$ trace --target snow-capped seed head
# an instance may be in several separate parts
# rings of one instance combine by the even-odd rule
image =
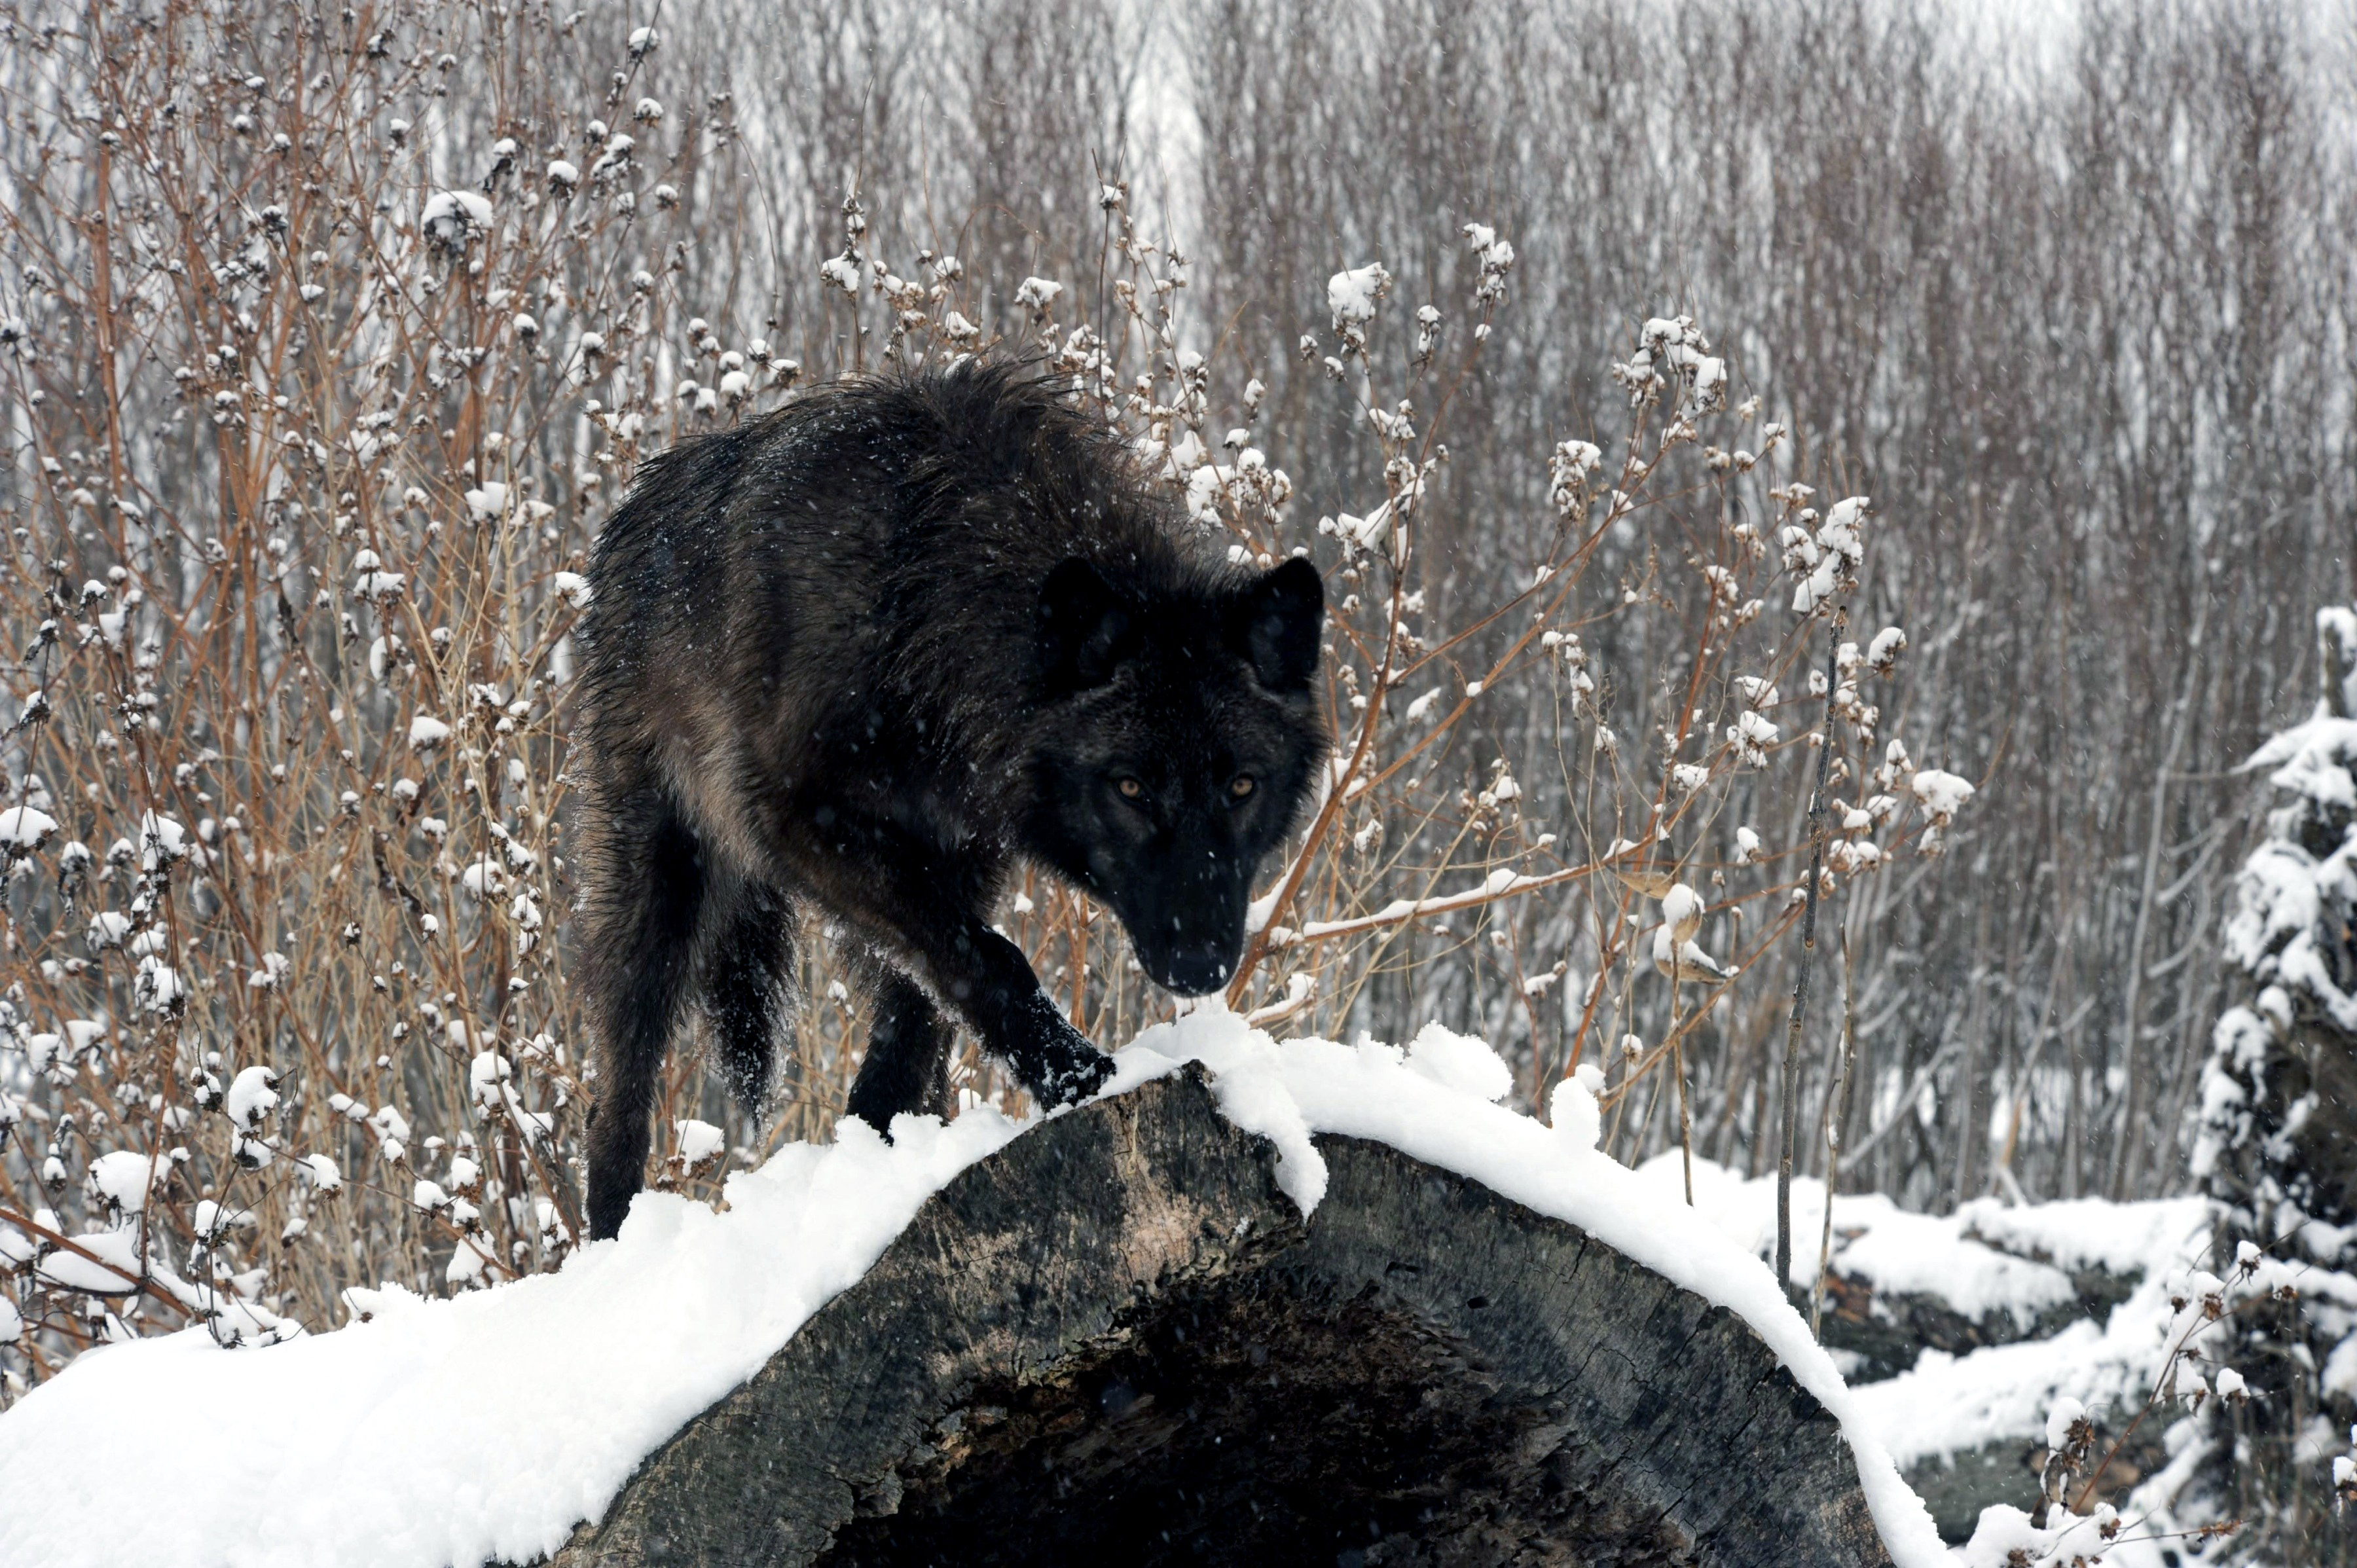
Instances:
[[[1499,237],[1491,226],[1467,222],[1460,231],[1478,262],[1480,271],[1474,296],[1475,306],[1491,305],[1503,297],[1505,275],[1515,263],[1515,252],[1511,242]]]
[[[475,191],[444,190],[430,196],[420,211],[419,230],[430,248],[455,254],[490,231],[494,213],[490,199]]]
[[[140,823],[140,844],[138,855],[142,870],[151,873],[182,860],[188,853],[185,829],[177,821],[151,811],[143,813]]]
[[[504,1104],[505,1086],[513,1076],[512,1064],[498,1050],[488,1050],[477,1054],[469,1065],[469,1079],[471,1097],[479,1112],[487,1114]]]
[[[59,828],[56,821],[38,810],[20,805],[0,811],[0,856],[27,854],[38,849]]]
[[[213,1199],[199,1199],[193,1215],[193,1228],[199,1240],[208,1245],[214,1244],[231,1230],[251,1226],[255,1223],[255,1217],[250,1210],[229,1208]]]
[[[2084,1404],[2074,1397],[2064,1395],[2058,1398],[2049,1411],[2045,1432],[2047,1448],[2052,1453],[2066,1454],[2083,1448],[2092,1438],[2092,1429]]]
[[[1895,669],[1899,655],[1908,648],[1908,639],[1902,628],[1893,626],[1886,628],[1873,639],[1867,654],[1867,664],[1878,673],[1889,676]]]
[[[1015,295],[1016,303],[1032,313],[1035,317],[1043,317],[1052,308],[1055,300],[1063,291],[1064,285],[1060,282],[1038,276],[1028,276],[1019,285]]]
[[[1328,284],[1328,302],[1335,330],[1350,347],[1363,347],[1365,327],[1374,317],[1377,304],[1389,294],[1393,276],[1379,262],[1334,274]]]
[[[1663,925],[1673,932],[1674,940],[1683,944],[1692,940],[1698,934],[1704,920],[1705,901],[1696,890],[1687,884],[1678,883],[1669,888],[1661,900]]]
[[[158,1155],[114,1150],[91,1160],[86,1176],[91,1187],[112,1209],[124,1214],[135,1214],[145,1209],[150,1191],[169,1169],[169,1161]]]
[[[1954,774],[1937,769],[1924,768],[1916,772],[1909,785],[1935,825],[1947,825],[1976,791],[1969,781]]]
[[[248,1132],[253,1131],[274,1111],[280,1101],[275,1090],[280,1075],[265,1065],[256,1064],[242,1069],[231,1081],[224,1101],[224,1109],[234,1125]]]
[[[721,1129],[707,1122],[690,1119],[675,1122],[677,1139],[677,1157],[685,1168],[692,1171],[712,1161],[726,1151],[726,1138]]]

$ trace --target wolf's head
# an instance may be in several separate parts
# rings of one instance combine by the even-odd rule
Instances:
[[[1038,657],[1044,717],[1034,751],[1029,852],[1111,907],[1127,929],[1141,964],[1155,982],[1184,996],[1216,991],[1234,974],[1244,944],[1246,910],[1255,871],[1296,823],[1328,746],[1314,690],[1324,611],[1321,580],[1308,561],[1293,558],[1255,577],[1167,596],[1116,588],[1091,564],[1071,558],[1049,574],[1039,605]]]

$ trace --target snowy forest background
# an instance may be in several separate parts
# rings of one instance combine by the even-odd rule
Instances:
[[[553,1264],[570,1245],[581,1037],[565,986],[564,694],[583,551],[639,458],[841,370],[1003,341],[1137,394],[1130,413],[1203,468],[1244,550],[1305,544],[1372,585],[1388,550],[1449,675],[1378,692],[1405,746],[1311,878],[1302,914],[1338,926],[1332,967],[1238,998],[1275,1027],[1403,1040],[1433,1018],[1495,1044],[1533,1109],[1576,1058],[1621,1077],[1674,1041],[1685,1094],[1631,1095],[1608,1133],[1631,1164],[1680,1146],[1757,1177],[1797,1122],[1802,1170],[1938,1215],[1979,1199],[2155,1198],[2193,1187],[2214,1028],[2266,975],[2257,950],[2222,962],[2222,931],[2275,799],[2244,762],[2330,692],[2316,612],[2357,597],[2357,22],[2341,7],[2190,3],[1971,16],[1909,0],[1228,0],[1166,11],[1108,0],[769,3],[48,5],[0,3],[0,328],[8,800],[0,1196],[24,1269],[12,1392],[103,1337],[204,1318],[252,1337],[336,1322],[341,1288],[413,1274],[450,1289]],[[1873,498],[1844,637],[1905,628],[1896,669],[1839,669],[1840,770],[1868,842],[1916,763],[1973,782],[1972,805],[1919,789],[1881,854],[1837,853],[1802,1049],[1782,1079],[1821,669],[1837,636],[1784,614],[1775,553],[1712,542],[1812,529],[1846,496]],[[684,1064],[668,1111],[723,1134],[666,1134],[667,1182],[695,1191],[775,1137],[823,1133],[847,1082],[860,1018],[822,961],[778,1126],[745,1127]],[[1590,875],[1674,789],[1702,803],[1672,848],[1714,904],[1705,946],[1744,973],[1706,1000],[1634,978],[1650,873]],[[1120,977],[1118,941],[1043,889],[1020,934],[1109,1046],[1168,1006]],[[1329,279],[1377,262],[1386,295],[1357,348]],[[1733,738],[1747,671],[1783,686],[1765,755]],[[1662,755],[1714,692],[1692,782]],[[1415,489],[1415,552],[1363,521]],[[1717,444],[1667,461],[1661,432],[1689,413]],[[1718,409],[1695,382],[1705,352],[1729,378]],[[1643,396],[1645,355],[1687,380]],[[1506,895],[1383,913],[1466,886]]]

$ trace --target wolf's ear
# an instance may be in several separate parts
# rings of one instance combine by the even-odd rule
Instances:
[[[1090,563],[1076,557],[1064,560],[1051,571],[1042,589],[1037,615],[1037,649],[1042,678],[1050,692],[1060,694],[1090,689],[1107,682],[1131,650],[1135,622],[1108,583]]]
[[[1259,577],[1243,592],[1231,623],[1231,639],[1251,664],[1263,687],[1277,692],[1292,692],[1306,686],[1318,669],[1324,613],[1322,579],[1308,559],[1293,556]]]

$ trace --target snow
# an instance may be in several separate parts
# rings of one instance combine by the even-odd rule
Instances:
[[[1448,912],[1481,904],[1526,887],[1546,885],[1548,877],[1517,873],[1501,866],[1474,886],[1419,900],[1395,899],[1372,914],[1341,920],[1308,922],[1297,930],[1279,926],[1270,929],[1273,945],[1283,946],[1381,927],[1416,916]],[[1251,929],[1265,929],[1274,904],[1264,909],[1264,901],[1255,901],[1250,915]],[[1469,683],[1468,697],[1479,695],[1480,682]]]
[[[1335,274],[1329,282],[1327,297],[1336,331],[1347,335],[1362,328],[1375,315],[1377,303],[1389,292],[1393,276],[1378,263]]]
[[[822,263],[819,269],[823,278],[849,295],[856,297],[860,283],[860,273],[856,260],[847,255],[831,258]]]
[[[1427,1024],[1411,1042],[1405,1059],[1408,1069],[1458,1092],[1492,1103],[1503,1099],[1513,1088],[1512,1073],[1485,1041],[1455,1033],[1436,1023]]]
[[[125,1214],[136,1214],[145,1208],[149,1192],[158,1180],[167,1163],[161,1156],[125,1151],[112,1151],[90,1162],[89,1177],[95,1189]]]
[[[148,811],[142,814],[140,825],[141,859],[143,869],[153,871],[159,866],[176,862],[187,853],[185,828],[174,820]]]
[[[698,1120],[687,1119],[676,1122],[678,1155],[690,1167],[705,1163],[722,1152],[726,1145],[725,1133],[718,1127]]]
[[[1705,907],[1704,900],[1691,886],[1683,883],[1674,885],[1664,894],[1661,901],[1663,927],[1673,929],[1680,942],[1692,938],[1700,929]]]
[[[2339,983],[2340,965],[2329,951],[2344,911],[2357,905],[2357,834],[2343,831],[2330,852],[2319,860],[2302,842],[2301,824],[2311,822],[2328,830],[2322,838],[2357,805],[2357,786],[2351,770],[2357,763],[2357,721],[2321,715],[2274,736],[2244,765],[2245,770],[2268,769],[2272,785],[2296,797],[2271,815],[2269,836],[2248,856],[2238,875],[2235,903],[2225,926],[2225,957],[2261,983],[2308,993],[2342,1031],[2357,1032],[2357,998]],[[2236,1024],[2237,1008],[2217,1026],[2222,1036]]]
[[[2059,1400],[2113,1412],[2140,1409],[2163,1368],[2165,1330],[2174,1319],[2169,1283],[2206,1254],[2212,1217],[2206,1200],[2194,1197],[2123,1203],[2087,1199],[2007,1208],[1994,1198],[1970,1201],[1947,1217],[1901,1211],[1885,1194],[1836,1195],[1831,1268],[1884,1295],[1928,1295],[1976,1323],[2003,1312],[2025,1333],[2042,1314],[2077,1299],[2070,1272],[2098,1268],[2143,1279],[2103,1323],[2081,1317],[2050,1338],[1986,1347],[1961,1357],[1926,1348],[1914,1367],[1893,1378],[1851,1390],[1858,1417],[1887,1452],[1905,1466],[2040,1434]],[[1757,1257],[1772,1249],[1775,1225],[1774,1178],[1746,1179],[1710,1161],[1695,1162],[1695,1212],[1745,1252]],[[1823,1183],[1803,1176],[1792,1184],[1793,1284],[1813,1285],[1824,1213]],[[1680,1156],[1673,1151],[1648,1162],[1634,1174],[1660,1203],[1674,1201],[1684,1192]]]
[[[1975,792],[1975,787],[1967,780],[1953,773],[1932,768],[1917,770],[1910,782],[1910,789],[1935,822],[1943,823],[1950,820]]]
[[[2120,1274],[2163,1268],[2199,1251],[2207,1239],[2211,1214],[2205,1202],[2195,1197],[2116,1204],[2100,1199],[2056,1200],[2026,1207],[2008,1207],[1991,1197],[1964,1204],[1954,1218],[1966,1230],[2010,1251],[2042,1257],[2068,1269],[2101,1268]]]
[[[2163,1333],[2174,1320],[2167,1281],[2177,1272],[2155,1258],[2136,1290],[2101,1324],[2082,1317],[2050,1338],[1982,1348],[1960,1358],[1927,1348],[1913,1368],[1892,1379],[1855,1390],[1861,1414],[1900,1464],[1909,1465],[2040,1434],[2057,1399],[2069,1398],[2122,1419],[2142,1408],[2159,1377],[2167,1353]],[[2197,1252],[2206,1235],[2206,1221],[2198,1234],[2186,1238],[2178,1260]]]
[[[456,249],[490,229],[494,215],[490,201],[478,192],[462,190],[443,190],[429,197],[420,210],[419,228],[430,241]]]
[[[1986,1510],[1970,1541],[1955,1554],[1962,1568],[2011,1568],[2015,1564],[2043,1564],[2072,1561],[2128,1561],[2116,1545],[2103,1541],[2094,1520],[2057,1511],[2055,1526],[2042,1530],[2032,1526],[2028,1514],[2017,1508],[2000,1505]],[[2071,1549],[2087,1554],[2083,1560],[2071,1555]]]
[[[508,511],[510,496],[507,485],[499,481],[487,481],[479,488],[467,489],[464,494],[471,521],[478,523],[499,521]]]
[[[277,1081],[277,1074],[266,1066],[257,1064],[245,1068],[236,1074],[227,1092],[226,1110],[232,1122],[242,1130],[252,1131],[276,1108],[280,1099],[274,1087]]]
[[[1387,499],[1363,519],[1345,512],[1334,518],[1334,535],[1348,543],[1371,550],[1381,544],[1389,532],[1393,516],[1392,504]]]
[[[2067,1445],[2070,1428],[2087,1418],[2086,1407],[2077,1399],[2067,1395],[2057,1399],[2048,1415],[2044,1434],[2044,1440],[2050,1451],[2062,1451]]]
[[[16,806],[0,811],[0,844],[19,851],[28,851],[38,847],[59,827],[55,820],[29,807]]]
[[[1695,941],[1675,942],[1671,928],[1664,926],[1655,929],[1652,949],[1652,960],[1657,969],[1665,975],[1674,973],[1680,978],[1687,981],[1726,978],[1735,972],[1723,967]]]
[[[1972,1204],[1957,1216],[1937,1217],[1903,1211],[1884,1194],[1837,1195],[1834,1207],[1835,1272],[1870,1284],[1878,1294],[1922,1294],[1939,1297],[1964,1316],[1978,1320],[1996,1311],[2010,1311],[2025,1329],[2040,1312],[2073,1297],[2070,1278],[2059,1267],[2000,1251],[1980,1240],[1973,1221],[1983,1207]],[[1695,1208],[1706,1220],[1746,1251],[1759,1256],[1771,1249],[1775,1231],[1775,1183],[1770,1176],[1747,1180],[1712,1161],[1695,1161]],[[1791,1278],[1795,1286],[1813,1286],[1817,1270],[1817,1241],[1824,1220],[1824,1186],[1816,1177],[1799,1176],[1792,1186],[1793,1230],[1806,1244],[1795,1244]],[[1674,1152],[1649,1161],[1636,1173],[1664,1201],[1683,1197],[1683,1159]]]
[[[138,1561],[268,1568],[323,1563],[406,1568],[527,1560],[559,1547],[577,1521],[599,1515],[643,1456],[759,1368],[823,1304],[861,1277],[935,1190],[1034,1125],[976,1104],[952,1122],[902,1116],[891,1142],[846,1119],[832,1145],[788,1144],[759,1169],[727,1177],[725,1212],[673,1194],[640,1193],[618,1240],[585,1246],[558,1272],[431,1302],[393,1285],[350,1294],[358,1322],[261,1350],[224,1352],[196,1330],[92,1349],[0,1416],[0,1465],[13,1505],[0,1516],[0,1560],[69,1567]],[[1506,1067],[1482,1042],[1428,1026],[1407,1047],[1274,1039],[1214,1004],[1148,1031],[1121,1054],[1108,1093],[1121,1093],[1196,1060],[1209,1068],[1223,1114],[1275,1144],[1279,1187],[1308,1213],[1328,1186],[1318,1133],[1379,1140],[1578,1227],[1641,1264],[1738,1314],[1841,1423],[1878,1529],[1899,1568],[1953,1568],[1921,1502],[1904,1486],[1870,1416],[1756,1256],[1709,1219],[1598,1151],[1594,1073],[1556,1087],[1554,1128],[1492,1102],[1512,1085]],[[234,1410],[248,1440],[208,1449],[203,1487],[186,1486],[188,1434],[214,1423]]]

